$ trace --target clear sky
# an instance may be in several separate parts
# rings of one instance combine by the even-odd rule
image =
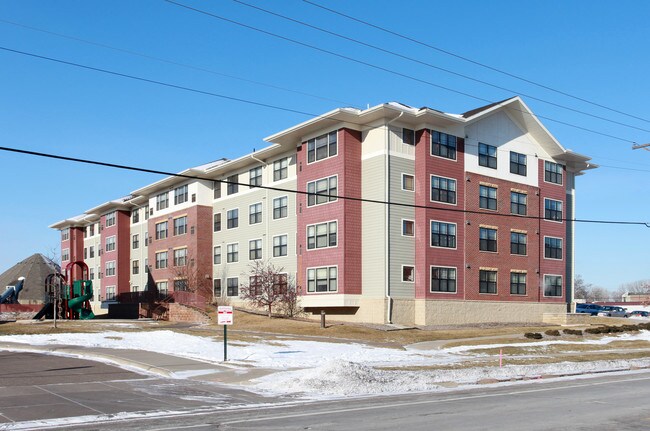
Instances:
[[[457,54],[633,116],[620,114],[552,92],[356,23],[299,0],[274,1],[244,0],[250,3],[402,55],[506,88],[499,89],[328,35],[230,0],[210,1],[182,0],[185,4],[234,21],[415,78],[411,79],[326,53],[159,0],[77,1],[0,0],[0,146],[176,172],[223,157],[235,158],[266,145],[262,138],[310,118],[306,115],[259,106],[107,74],[6,51],[16,50],[220,95],[288,108],[317,115],[338,107],[364,107],[392,101],[459,113],[519,94],[536,114],[612,136],[598,135],[544,118],[540,119],[564,147],[592,157],[601,167],[577,179],[577,219],[650,222],[647,182],[650,178],[650,152],[631,149],[633,143],[650,143],[647,28],[650,3],[645,1],[605,2],[523,1],[371,1],[313,0],[328,7]],[[158,180],[160,176],[53,160],[0,151],[0,181],[5,189],[0,214],[0,273],[32,253],[59,250],[59,234],[46,227]],[[578,223],[576,237],[576,270],[586,281],[612,290],[626,282],[649,278],[648,261],[649,227]],[[590,113],[599,119],[538,101],[529,96]],[[457,90],[452,92],[417,80]]]

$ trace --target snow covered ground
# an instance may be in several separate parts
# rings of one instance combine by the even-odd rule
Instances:
[[[227,366],[235,369],[251,367],[274,370],[272,374],[251,381],[248,389],[266,393],[297,394],[311,398],[322,398],[437,390],[474,384],[480,381],[513,381],[536,378],[543,375],[568,375],[613,370],[626,370],[632,367],[650,367],[650,359],[602,361],[578,363],[568,362],[540,365],[510,365],[507,361],[513,357],[504,357],[503,366],[499,368],[499,357],[475,351],[485,348],[496,349],[515,345],[519,347],[540,347],[555,344],[590,344],[605,345],[614,341],[650,340],[650,330],[573,342],[562,340],[544,340],[513,344],[495,344],[424,350],[409,348],[402,350],[368,346],[360,343],[340,343],[292,340],[280,340],[252,342],[229,342]],[[214,338],[184,334],[166,330],[153,331],[50,334],[0,336],[0,341],[38,345],[58,344],[79,346],[143,350],[184,357],[220,364],[223,356],[223,342]],[[435,367],[442,369],[407,370],[410,367]]]

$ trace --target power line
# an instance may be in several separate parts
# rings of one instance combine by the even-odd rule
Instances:
[[[253,186],[249,184],[237,182],[169,172],[125,165],[72,157],[8,147],[0,146],[0,151],[73,162],[118,169],[163,175],[182,178],[228,184],[246,187],[304,195],[314,195],[314,193],[286,188],[260,185]],[[488,214],[484,212],[456,208],[436,207],[425,205],[401,203],[340,195],[334,195],[317,193],[318,196],[359,202],[413,208],[435,210],[445,212],[496,216],[501,217],[514,217],[520,219],[547,220],[543,217],[537,216],[492,213]],[[650,222],[574,219],[561,218],[554,221],[560,221],[598,224],[641,225],[650,228]]]
[[[131,55],[193,70],[208,73],[219,76],[280,90],[314,98],[338,103],[354,107],[353,103],[292,89],[271,84],[244,78],[219,72],[209,69],[162,58],[127,49],[117,47],[76,37],[54,32],[47,30],[14,22],[8,20],[0,19],[0,22],[58,37],[75,41]]]
[[[322,52],[350,61],[392,74],[398,76],[441,89],[491,104],[496,102],[458,90],[457,90],[399,72],[341,54],[280,35],[224,17],[170,0],[164,0],[168,3],[227,22],[264,34],[283,40],[287,41],[315,50]],[[587,128],[549,117],[540,115],[535,115],[539,118],[542,118],[557,123],[624,142],[636,144],[635,141]],[[518,110],[525,115],[530,115],[527,111]]]
[[[302,0],[306,3],[319,8],[384,32],[445,54],[496,72],[536,86],[579,101],[616,113],[632,118],[646,122],[650,122],[650,120],[609,107],[601,104],[551,87],[520,76],[469,58],[427,43],[394,31],[382,27],[322,5],[309,0]]]
[[[495,84],[476,78],[445,68],[393,51],[350,37],[286,16],[245,2],[241,0],[231,0],[237,3],[245,6],[280,18],[354,43],[388,54],[437,70],[475,82],[501,90],[517,94],[536,101],[577,113],[597,119],[644,132],[650,133],[650,130],[614,120],[550,101],[528,94]]]

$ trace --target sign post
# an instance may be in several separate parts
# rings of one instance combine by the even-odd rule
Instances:
[[[228,325],[233,325],[233,306],[218,306],[218,324],[223,325],[224,331],[224,362],[227,361],[227,329]]]

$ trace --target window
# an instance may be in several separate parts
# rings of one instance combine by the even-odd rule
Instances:
[[[258,239],[254,240],[250,240],[249,243],[249,260],[257,260],[262,259],[262,241],[261,239]]]
[[[273,199],[273,219],[283,218],[287,217],[288,207],[288,197],[286,196]]]
[[[238,296],[238,279],[237,277],[233,277],[231,278],[227,278],[227,296],[231,297],[232,296]]]
[[[307,141],[308,153],[308,163],[310,163],[334,156],[337,154],[337,132],[335,131]]]
[[[70,260],[69,251],[69,249],[63,249],[62,252],[62,261],[66,261]]]
[[[238,174],[234,174],[236,175],[229,176],[227,179],[227,195],[237,194],[238,190],[238,183],[239,181]]]
[[[497,210],[497,188],[481,185],[480,184],[479,189],[480,198],[479,207],[483,209]]]
[[[560,223],[563,219],[562,212],[562,201],[559,201],[551,199],[545,199],[545,220],[560,221]]]
[[[144,263],[144,267],[145,273],[149,273],[149,271],[148,258],[145,258]]]
[[[545,248],[544,257],[551,259],[562,259],[562,238],[546,237],[544,239],[545,244]]]
[[[144,245],[147,246],[148,246],[148,245],[150,241],[150,239],[148,235],[148,232],[145,232],[144,239]]]
[[[216,199],[214,200],[221,198],[221,181],[213,181],[213,199]]]
[[[220,297],[222,296],[221,285],[221,279],[214,279],[213,282],[213,293],[214,297]]]
[[[159,240],[167,238],[168,230],[168,225],[167,220],[163,222],[158,223],[154,226],[156,227],[156,231],[155,236],[156,240]]]
[[[287,256],[287,235],[281,235],[273,237],[273,257]]]
[[[511,272],[510,276],[510,293],[513,295],[526,295],[526,273],[518,272]]]
[[[308,200],[308,206],[318,205],[338,200],[337,199],[337,176],[332,176],[330,177],[307,183]]]
[[[510,172],[514,174],[525,176],[527,175],[527,162],[526,155],[518,153],[511,151],[510,154]]]
[[[188,201],[188,185],[184,185],[179,187],[175,188],[174,193],[174,204],[177,205]]]
[[[166,281],[162,281],[160,282],[156,282],[156,287],[159,293],[162,294],[166,295],[168,292],[168,282]]]
[[[188,289],[188,280],[186,279],[177,279],[175,280],[174,281],[174,291],[187,291]]]
[[[183,217],[176,218],[173,220],[174,230],[174,236],[185,234],[187,233],[187,216],[183,216]]]
[[[286,294],[288,290],[288,277],[286,273],[279,273],[274,275],[273,282],[273,286],[272,286],[274,294]]]
[[[484,251],[497,252],[497,229],[486,228],[480,227],[480,250]]]
[[[136,260],[132,261],[132,274],[135,275],[139,274],[139,260]]]
[[[94,236],[94,234],[95,228],[94,230],[95,225],[93,224],[89,226],[89,236]]]
[[[516,255],[527,255],[527,234],[518,232],[511,232],[511,254]]]
[[[545,165],[545,181],[551,183],[562,184],[563,178],[562,179],[563,173],[563,167],[562,165],[547,161],[543,164]]]
[[[497,271],[489,270],[479,270],[479,293],[492,294],[497,294]]]
[[[238,226],[238,208],[230,210],[227,211],[227,228],[230,229],[237,228]]]
[[[144,219],[147,220],[149,219],[150,212],[149,205],[145,205],[144,208]]]
[[[213,231],[216,232],[221,231],[221,213],[215,213],[213,217],[214,222],[213,225]]]
[[[106,214],[105,222],[105,226],[108,227],[112,226],[116,224],[116,215],[115,211],[111,212]]]
[[[64,241],[68,240],[69,238],[69,232],[70,232],[69,228],[66,228],[61,230],[61,240]]]
[[[431,246],[435,247],[456,248],[456,224],[433,221],[431,221]]]
[[[414,180],[414,176],[409,174],[402,174],[402,190],[407,191],[414,191],[415,187]]]
[[[106,299],[107,301],[111,300],[115,300],[115,287],[114,285],[112,286],[107,286],[106,289]]]
[[[89,276],[90,280],[94,280],[94,268],[89,268]]]
[[[105,270],[105,276],[107,277],[111,276],[115,276],[116,271],[115,262],[116,261],[110,261],[106,263]]]
[[[169,204],[168,196],[168,192],[163,192],[165,193],[158,194],[156,197],[156,209],[157,211],[162,210],[168,208]]]
[[[414,221],[410,220],[402,220],[402,236],[406,236],[413,237],[414,235]]]
[[[402,281],[405,282],[414,282],[415,280],[415,271],[414,266],[404,265],[402,267]]]
[[[249,206],[249,223],[250,225],[260,223],[262,222],[262,203],[256,203]]]
[[[309,293],[320,292],[333,292],[337,291],[337,267],[322,267],[320,268],[311,268],[307,270],[307,290]]]
[[[88,253],[88,250],[85,246],[84,248],[84,260],[89,258],[87,256]]]
[[[114,251],[116,247],[116,238],[115,236],[111,236],[106,238],[105,251],[107,252]]]
[[[168,255],[166,251],[162,252],[159,252],[155,253],[156,262],[155,263],[155,268],[158,269],[162,269],[167,268],[167,261]]]
[[[436,131],[431,131],[431,155],[456,160],[457,142],[456,136],[450,135]]]
[[[433,266],[435,267],[431,267],[431,283],[430,292],[445,292],[456,293],[456,268],[441,267],[437,267]]]
[[[482,166],[488,167],[493,169],[497,169],[497,147],[489,145],[483,143],[479,143],[479,165]]]
[[[403,143],[409,145],[414,146],[415,144],[415,131],[411,129],[403,128],[402,131],[402,137]]]
[[[238,243],[234,243],[230,244],[227,244],[227,263],[231,263],[238,262]]]
[[[90,246],[89,249],[89,258],[94,258],[95,255],[94,250],[94,246]]]
[[[173,251],[174,266],[178,267],[185,266],[187,263],[187,248],[183,248],[181,249],[177,249]]]
[[[262,184],[262,167],[260,167],[262,166],[256,167],[249,170],[249,185],[252,187],[257,186],[261,186]]]
[[[519,215],[527,215],[527,194],[523,193],[511,191],[511,213]]]
[[[313,249],[331,247],[335,247],[337,244],[337,222],[335,221],[307,226],[307,249]]]
[[[544,296],[555,297],[562,297],[562,276],[558,275],[544,275]]]
[[[134,234],[132,237],[132,248],[134,249],[138,249],[139,247],[139,236],[138,234]]]
[[[435,176],[431,176],[431,201],[435,201],[453,204],[456,204],[456,180],[440,177]]]
[[[214,247],[213,260],[213,264],[217,265],[220,264],[221,264],[221,246],[216,246]]]
[[[139,222],[139,210],[137,209],[134,210],[133,209],[131,215],[132,219],[132,223],[134,223],[134,224]]]
[[[284,158],[274,162],[273,171],[274,181],[278,181],[287,178],[288,174],[288,158]]]

